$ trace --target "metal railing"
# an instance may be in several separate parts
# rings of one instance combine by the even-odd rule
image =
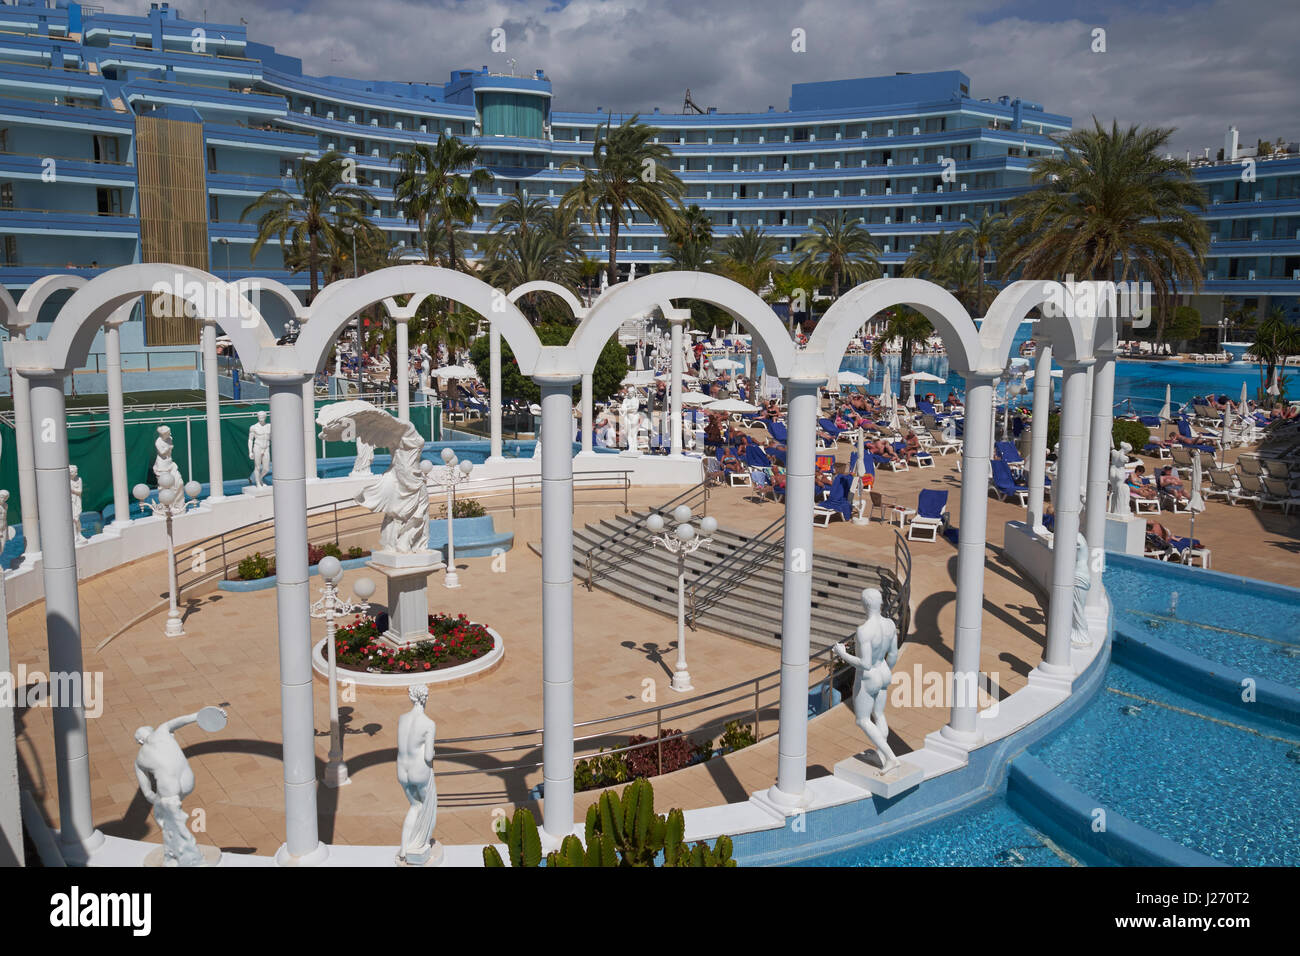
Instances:
[[[575,723],[574,763],[600,756],[655,752],[659,773],[663,772],[663,744],[685,738],[701,738],[707,732],[710,741],[729,721],[738,720],[751,723],[756,743],[777,733],[781,670],[775,670],[711,691],[666,704]],[[440,742],[437,760],[468,765],[464,769],[438,770],[439,776],[456,776],[488,773],[497,778],[506,773],[532,771],[541,767],[542,727],[529,730],[449,738]],[[809,690],[821,688],[823,703],[830,701],[832,683],[844,670],[827,647],[811,655]],[[709,714],[692,729],[665,734],[665,727]],[[470,793],[449,794],[448,800],[472,802],[477,795]],[[646,735],[652,739],[632,745],[625,740],[632,735]]]
[[[626,539],[638,532],[636,524],[617,528],[603,536],[585,551],[586,588],[592,590],[595,583],[613,571],[617,561],[633,557],[646,551],[651,546],[644,542],[626,543]],[[701,507],[703,515],[707,515],[709,492],[707,481],[702,481],[669,501],[650,510],[666,514],[684,504],[694,509],[697,505]]]
[[[910,626],[910,582],[912,567],[912,560],[906,539],[898,529],[894,529],[895,537],[894,555],[895,561],[893,570],[882,567],[878,568],[881,585],[883,613],[895,621],[899,642],[904,641]]]
[[[257,553],[270,557],[275,553],[274,520],[272,516],[178,547],[175,559],[179,594],[214,579],[229,580],[231,568],[237,568],[240,561]],[[307,542],[344,544],[376,531],[383,517],[356,504],[352,497],[312,507],[307,510]],[[525,475],[491,479],[481,487],[462,485],[462,497],[471,497],[485,505],[486,510],[505,510],[507,502],[512,516],[518,513],[520,492],[541,488],[541,476]],[[631,485],[631,469],[575,472],[574,491],[601,491],[613,489],[621,492],[624,514],[629,510],[628,496]],[[431,497],[430,506],[442,504]]]
[[[783,514],[716,565],[702,573],[693,583],[687,596],[687,624],[692,630],[696,629],[699,616],[715,605],[759,568],[773,559],[784,547],[785,516]]]

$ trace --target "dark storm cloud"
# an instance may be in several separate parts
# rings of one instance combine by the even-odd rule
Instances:
[[[698,103],[727,112],[786,108],[791,82],[957,68],[971,76],[974,96],[1019,95],[1084,124],[1094,112],[1101,120],[1177,126],[1177,151],[1220,146],[1227,125],[1237,124],[1247,144],[1260,137],[1298,139],[1293,55],[1300,42],[1300,20],[1293,5],[1266,0],[1214,0],[1198,3],[1034,4],[1021,0],[833,0],[578,0],[565,4],[500,0],[470,3],[441,0],[337,0],[279,5],[249,0],[206,0],[209,21],[235,23],[247,18],[250,37],[302,58],[306,72],[441,83],[456,68],[507,69],[510,58],[522,74],[541,67],[553,81],[558,109],[679,110],[687,86]],[[107,0],[111,12],[142,14],[146,3]],[[492,28],[506,29],[506,53],[491,52]],[[807,53],[792,52],[791,34],[797,28],[806,32]],[[1106,29],[1106,53],[1092,53],[1093,29]],[[200,18],[203,9],[183,4],[184,14]]]

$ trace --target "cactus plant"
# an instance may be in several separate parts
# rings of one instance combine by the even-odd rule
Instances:
[[[545,857],[547,867],[735,867],[730,837],[720,836],[713,848],[703,841],[688,847],[684,841],[685,823],[682,810],[673,808],[665,817],[655,814],[653,787],[648,780],[638,779],[625,788],[621,796],[608,790],[588,809],[585,826],[585,842],[572,835],[565,837],[558,849]],[[538,867],[541,862],[540,838],[532,813],[520,808],[506,826],[502,835],[512,866]],[[494,845],[483,850],[485,867],[504,867],[505,863]]]

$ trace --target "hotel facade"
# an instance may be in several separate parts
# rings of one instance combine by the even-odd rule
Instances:
[[[270,188],[292,189],[296,162],[332,149],[355,159],[358,182],[374,196],[371,218],[395,244],[416,245],[416,229],[393,200],[398,153],[447,131],[477,146],[495,181],[476,195],[485,213],[468,231],[481,238],[496,207],[515,192],[557,201],[580,177],[561,165],[588,157],[599,127],[632,115],[621,109],[562,110],[544,73],[509,75],[488,69],[455,71],[445,85],[308,76],[299,60],[249,39],[245,27],[192,21],[164,2],[138,17],[109,15],[89,6],[24,1],[0,7],[0,282],[15,296],[43,274],[69,271],[89,277],[109,267],[140,261],[177,261],[228,278],[268,276],[305,291],[307,274],[288,272],[275,242],[250,259],[256,227],[238,220],[249,203]],[[1071,119],[1015,96],[976,97],[965,74],[948,71],[794,85],[787,108],[748,113],[639,111],[642,120],[659,128],[690,202],[707,211],[720,238],[746,227],[760,227],[779,240],[784,258],[817,218],[844,212],[861,219],[882,247],[885,273],[895,276],[921,236],[958,227],[984,210],[1001,211],[1028,186],[1034,159],[1060,150],[1050,137],[1071,128]],[[1294,314],[1300,289],[1300,156],[1257,161],[1249,182],[1231,160],[1198,166],[1213,241],[1204,292],[1262,307],[1280,303]],[[620,233],[619,265],[644,267],[665,261],[666,239],[660,226],[640,215]],[[198,331],[160,322],[140,330],[141,346],[184,346]],[[590,235],[587,253],[604,260],[606,236]]]

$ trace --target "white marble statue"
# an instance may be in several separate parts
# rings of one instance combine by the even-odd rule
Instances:
[[[1078,532],[1077,539],[1072,610],[1071,639],[1072,643],[1078,646],[1087,646],[1091,644],[1085,610],[1091,582],[1089,549],[1084,533]]]
[[[632,449],[636,448],[636,442],[640,403],[639,398],[634,389],[628,389],[620,407],[621,428],[627,448]]]
[[[420,467],[425,440],[411,424],[402,422],[387,412],[365,401],[350,400],[324,406],[318,414],[317,422],[321,427],[321,437],[329,441],[355,441],[390,450],[392,463],[386,472],[356,495],[355,500],[372,511],[383,514],[379,543],[381,550],[401,554],[428,551],[428,491],[425,476]]]
[[[79,475],[78,467],[74,465],[69,465],[69,473],[71,508],[73,520],[74,540],[76,544],[81,544],[87,541],[82,529],[81,520],[83,501],[83,481]]]
[[[419,379],[421,391],[428,391],[430,387],[431,365],[429,354],[426,349],[422,357],[420,365],[420,374]]]
[[[227,721],[225,711],[215,707],[205,707],[200,711],[171,719],[157,727],[143,726],[136,730],[134,737],[140,748],[135,761],[135,772],[142,795],[153,806],[155,819],[163,832],[163,866],[201,866],[206,860],[188,824],[188,815],[181,803],[194,789],[195,777],[181,748],[173,736],[176,730],[193,723],[210,732],[222,729]]]
[[[843,662],[855,668],[853,691],[853,706],[856,722],[876,750],[884,771],[898,767],[899,761],[888,744],[888,727],[884,711],[893,667],[896,663],[899,651],[895,623],[881,614],[882,595],[879,589],[869,588],[862,591],[862,599],[868,618],[857,630],[856,641],[859,656],[850,655],[842,642],[833,645],[833,653]]]
[[[0,548],[1,550],[10,538],[10,530],[7,519],[7,508],[10,495],[8,490],[0,489]],[[3,573],[3,568],[0,568],[0,573]]]
[[[436,784],[431,764],[435,754],[436,724],[425,712],[428,693],[428,685],[414,685],[407,692],[413,706],[398,719],[397,764],[397,778],[411,806],[404,819],[397,862],[420,865],[427,861],[433,842],[432,835],[436,824],[437,804]]]
[[[1118,449],[1112,449],[1110,456],[1109,478],[1110,484],[1110,503],[1109,514],[1128,517],[1130,512],[1130,489],[1127,482],[1128,476],[1126,465],[1133,446],[1123,441]]]
[[[260,410],[257,414],[257,421],[250,427],[248,435],[248,454],[253,463],[253,469],[250,480],[255,487],[264,487],[264,477],[271,471],[271,427],[267,420],[267,413]]]
[[[155,442],[156,459],[152,467],[155,478],[155,485],[159,488],[164,487],[164,482],[160,480],[164,473],[169,473],[172,477],[171,487],[180,488],[182,484],[179,469],[172,457],[174,442],[170,428],[165,425],[157,427],[157,436]]]
[[[351,470],[350,477],[370,477],[372,473],[371,468],[374,455],[374,447],[358,437],[356,441],[356,456]]]

